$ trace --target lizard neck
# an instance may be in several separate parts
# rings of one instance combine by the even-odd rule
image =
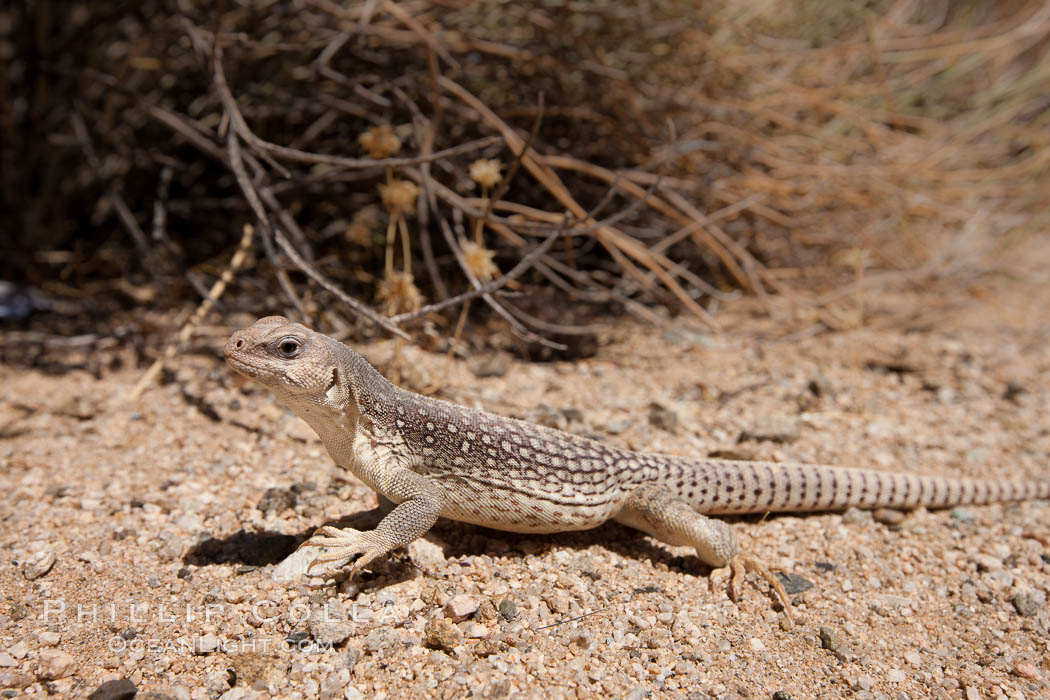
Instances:
[[[344,350],[333,370],[334,383],[323,398],[290,406],[317,434],[336,464],[346,468],[353,468],[355,459],[354,444],[355,438],[362,429],[366,430],[374,423],[383,424],[386,417],[397,400],[400,389],[388,381],[362,357],[345,346],[340,346]]]
[[[353,440],[356,433],[360,417],[355,405],[351,402],[344,411],[325,407],[315,407],[306,412],[295,411],[316,433],[337,465],[345,467],[351,466],[353,462]]]

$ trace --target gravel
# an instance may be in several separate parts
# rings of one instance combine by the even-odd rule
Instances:
[[[210,353],[182,354],[176,374],[200,378],[210,404],[224,409],[236,401],[236,423],[210,420],[185,402],[178,381],[153,387],[131,407],[121,399],[140,376],[139,370],[57,375],[0,367],[6,394],[40,410],[30,415],[0,401],[0,421],[14,435],[0,442],[0,482],[5,520],[0,542],[10,568],[0,601],[0,686],[35,695],[84,697],[114,681],[129,681],[143,698],[332,697],[506,696],[679,697],[691,694],[731,697],[1041,697],[1049,694],[1045,650],[1050,584],[1050,504],[1032,503],[911,511],[900,527],[867,511],[731,519],[744,547],[780,573],[791,594],[797,626],[788,631],[766,584],[750,573],[738,604],[708,585],[708,571],[683,547],[667,546],[614,523],[591,531],[536,536],[500,533],[442,520],[425,539],[371,566],[357,581],[300,575],[318,549],[298,550],[291,575],[281,560],[318,526],[375,507],[371,490],[333,468],[321,442],[262,391],[238,380]],[[768,461],[804,461],[967,477],[1044,478],[1050,443],[1050,347],[1040,335],[1050,323],[1050,285],[999,299],[991,311],[971,305],[928,326],[785,335],[783,327],[732,302],[719,319],[728,330],[697,343],[668,344],[646,326],[609,324],[610,343],[585,362],[529,364],[508,358],[508,368],[477,378],[464,362],[404,345],[403,357],[440,380],[439,397],[515,415],[534,415],[544,403],[573,430],[601,432],[609,442],[680,455],[733,454]],[[69,395],[88,398],[89,420],[49,410]],[[383,367],[394,356],[394,343],[356,345]],[[905,373],[865,370],[888,357],[920,369]],[[873,314],[900,301],[892,297],[864,299]],[[936,391],[925,388],[922,374],[936,371]],[[651,420],[654,404],[675,414]],[[1003,397],[1007,380],[1026,390]],[[758,351],[774,335],[776,351]]]

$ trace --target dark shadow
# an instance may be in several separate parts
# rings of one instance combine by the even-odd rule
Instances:
[[[289,555],[308,537],[309,533],[297,535],[289,535],[267,531],[259,532],[249,532],[241,530],[225,538],[209,538],[194,546],[183,558],[184,563],[196,566],[206,566],[231,563],[252,566],[262,566],[278,563]]]
[[[706,579],[713,570],[694,556],[674,555],[663,546],[637,531],[615,522],[610,521],[590,530],[548,534],[522,534],[491,529],[441,518],[430,531],[444,543],[444,555],[451,559],[481,555],[516,556],[527,554],[544,554],[555,548],[584,550],[598,543],[625,558],[650,560],[660,568]],[[266,531],[253,533],[242,530],[224,538],[210,538],[193,547],[182,560],[188,565],[207,566],[231,563],[259,567],[280,563],[317,529],[312,527],[294,535]],[[368,571],[362,572],[361,581],[364,588],[370,588],[381,579],[383,588],[413,577],[416,567],[401,550],[384,560],[374,562]],[[388,510],[375,508],[323,524],[366,530],[374,528]],[[737,522],[753,518],[744,516],[728,518]]]
[[[287,557],[318,528],[312,527],[295,535],[265,531],[252,533],[241,530],[225,538],[210,538],[193,547],[183,558],[184,563],[196,566],[204,566],[233,563],[251,566],[264,566],[278,563]],[[387,510],[375,508],[346,516],[338,520],[323,523],[329,525],[366,530],[375,528]]]

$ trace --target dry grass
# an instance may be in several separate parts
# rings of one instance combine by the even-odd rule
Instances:
[[[6,11],[5,50],[15,57],[6,80],[3,197],[15,220],[3,275],[40,285],[53,295],[150,285],[177,302],[201,274],[215,274],[237,243],[238,222],[255,220],[264,256],[230,303],[256,312],[278,309],[328,327],[345,328],[344,310],[398,333],[401,325],[427,318],[449,333],[454,305],[480,298],[523,339],[548,343],[545,325],[505,291],[524,285],[551,285],[568,299],[639,311],[662,305],[693,314],[715,328],[717,301],[739,289],[758,295],[768,309],[833,327],[866,323],[862,291],[874,285],[967,281],[989,269],[995,251],[1048,228],[1050,10],[1035,2],[922,3],[910,0],[850,4],[742,2],[571,3],[543,5],[384,0],[347,6],[326,0],[176,12],[146,2],[130,10],[45,4]],[[391,183],[408,198],[393,207]],[[362,301],[379,298],[386,315]]]

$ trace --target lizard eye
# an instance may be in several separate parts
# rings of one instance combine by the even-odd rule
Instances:
[[[301,344],[299,340],[293,337],[287,337],[282,339],[277,343],[276,348],[279,355],[287,359],[294,358],[299,352],[301,348]]]

